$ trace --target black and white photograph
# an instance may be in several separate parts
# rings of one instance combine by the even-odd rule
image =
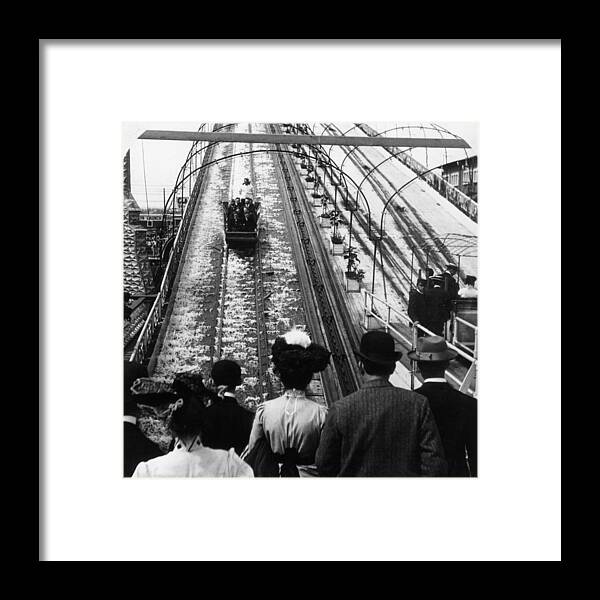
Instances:
[[[39,561],[378,562],[562,561],[561,291],[561,134],[561,39],[39,39]]]
[[[168,130],[149,127],[129,141],[123,160],[124,330],[124,475],[136,477],[477,477],[477,287],[478,123],[202,123],[189,132],[175,124]],[[139,124],[126,123],[123,134],[140,131]]]

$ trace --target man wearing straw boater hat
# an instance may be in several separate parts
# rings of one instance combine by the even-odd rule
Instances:
[[[426,398],[409,390],[393,387],[389,380],[402,353],[395,351],[394,340],[390,334],[382,331],[369,331],[362,336],[359,351],[355,352],[364,373],[364,383],[360,390],[338,401],[330,408],[324,425],[316,458],[316,462],[320,476],[360,477],[423,476],[445,476],[446,464],[438,431]]]
[[[455,477],[477,477],[477,399],[460,392],[449,385],[445,378],[445,373],[451,360],[457,357],[457,353],[448,347],[444,339],[438,336],[430,336],[417,339],[417,349],[408,353],[408,358],[416,362],[424,380],[423,385],[415,391],[428,399],[440,433],[448,466],[448,475]]]

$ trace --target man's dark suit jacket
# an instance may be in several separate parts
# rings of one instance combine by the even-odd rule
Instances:
[[[432,288],[425,291],[425,309],[421,324],[434,333],[438,335],[443,335],[443,329],[446,322],[450,317],[450,302],[448,294],[441,288]]]
[[[445,476],[446,468],[441,440],[426,398],[411,391],[394,387],[385,378],[364,384],[360,390],[338,401],[330,408],[322,433],[316,457],[316,462],[320,476],[368,476],[373,477],[406,476]]]
[[[477,476],[477,400],[456,390],[447,383],[437,382],[427,382],[415,391],[428,398],[430,407],[435,418],[442,441],[448,466],[448,475],[455,477]]]
[[[164,454],[158,445],[147,438],[137,426],[132,423],[126,422],[124,424],[124,477],[131,477],[138,464]]]
[[[415,290],[411,290],[409,294],[408,313],[409,316],[412,321],[422,321],[426,316],[426,312],[425,295],[420,292]]]
[[[454,277],[448,272],[444,272],[442,275],[446,288],[448,295],[451,300],[458,298],[459,285]]]
[[[228,450],[233,447],[239,456],[248,444],[254,418],[254,414],[238,404],[234,397],[225,396],[215,401],[208,409],[209,425],[203,433],[202,440],[204,445],[216,449]]]

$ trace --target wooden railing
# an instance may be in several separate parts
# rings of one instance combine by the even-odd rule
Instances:
[[[427,172],[429,169],[416,160],[406,152],[401,153],[398,148],[390,147],[384,148],[391,154],[395,154],[397,159],[403,163],[418,175],[422,175],[422,179],[436,191],[474,221],[477,222],[478,218],[478,204],[471,198],[445,180],[433,171]],[[377,131],[365,124],[358,124],[358,127],[366,134],[371,137],[379,135]]]

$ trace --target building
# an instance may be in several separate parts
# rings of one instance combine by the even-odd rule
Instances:
[[[458,160],[442,165],[442,178],[449,184],[456,188],[477,202],[478,169],[477,164],[477,156],[470,157]]]
[[[124,285],[124,291],[130,293],[133,297],[152,293],[154,286],[153,277],[148,259],[147,234],[147,229],[140,224],[140,217],[141,211],[132,195],[123,199],[123,219],[124,267],[123,271]]]
[[[163,209],[151,209],[147,212],[141,212],[139,215],[139,224],[149,230],[155,230],[159,228],[163,221]],[[182,218],[181,212],[176,212],[174,216],[171,212],[168,212],[165,219],[167,230],[173,231],[173,218],[174,220],[174,230],[177,231]]]

